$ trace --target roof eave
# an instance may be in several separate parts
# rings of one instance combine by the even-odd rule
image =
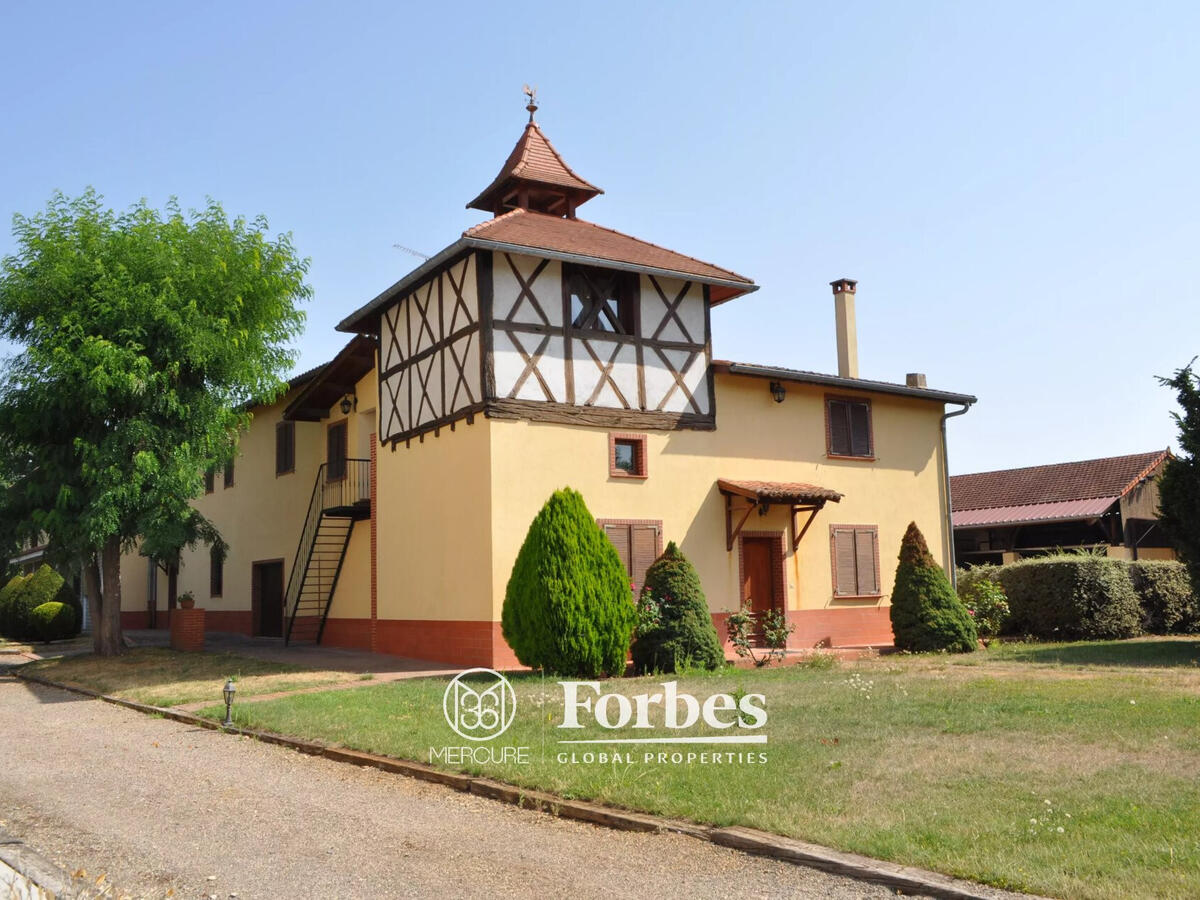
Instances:
[[[470,246],[465,238],[461,238],[408,273],[384,291],[343,319],[335,326],[336,330],[348,333],[362,333],[363,320],[369,318],[392,299],[420,281],[455,256]]]
[[[978,401],[976,396],[876,381],[815,373],[808,373],[789,369],[725,361],[714,361],[713,366],[716,371],[732,374],[805,384],[812,384],[859,391],[910,397],[945,403],[972,405]]]

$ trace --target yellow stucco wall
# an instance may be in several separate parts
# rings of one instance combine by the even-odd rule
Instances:
[[[491,485],[498,472],[489,462],[491,437],[498,424],[479,416],[470,426],[460,421],[453,432],[446,427],[437,438],[430,434],[406,447],[401,443],[394,452],[386,446],[378,450],[377,564],[378,568],[378,615],[380,619],[485,620],[491,617],[490,601],[493,595],[491,557]]]
[[[491,456],[494,554],[492,558],[493,616],[498,618],[509,573],[530,522],[552,490],[568,485],[581,491],[594,517],[663,520],[665,541],[675,540],[697,567],[712,610],[735,609],[739,597],[737,552],[726,551],[724,501],[716,486],[718,478],[812,483],[844,493],[844,500],[819,512],[796,554],[786,559],[788,609],[861,606],[863,601],[833,600],[829,529],[834,523],[878,526],[883,604],[891,590],[900,540],[910,520],[918,522],[934,554],[944,566],[944,506],[939,432],[940,404],[889,395],[870,395],[876,451],[875,462],[827,459],[823,388],[788,384],[785,403],[775,404],[764,380],[733,376],[716,377],[718,430],[648,433],[648,479],[637,481],[609,477],[607,429],[499,420],[492,422]],[[765,518],[753,513],[746,530],[790,532],[788,511],[775,506]]]
[[[184,553],[177,590],[193,592],[197,606],[210,610],[250,610],[252,562],[283,559],[285,582],[290,572],[318,468],[326,456],[326,426],[332,421],[295,423],[295,468],[291,474],[275,475],[275,427],[296,391],[275,404],[254,409],[250,426],[240,439],[232,486],[226,487],[221,469],[214,475],[214,492],[198,497],[193,505],[215,525],[230,548],[224,564],[224,584],[221,597],[210,595],[209,551],[204,547]],[[147,607],[146,559],[130,551],[122,560],[122,610],[143,612]],[[348,436],[350,456],[355,456],[360,421],[373,422],[375,401],[373,373],[364,380],[359,406],[362,414],[352,413]],[[158,610],[166,610],[167,578],[159,573]],[[363,527],[356,529],[354,545],[370,530]]]

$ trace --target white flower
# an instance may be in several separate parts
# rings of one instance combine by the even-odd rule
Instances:
[[[1064,827],[1060,826],[1059,825],[1056,829],[1057,833],[1063,834],[1065,830]]]
[[[1136,700],[1131,699],[1129,702],[1130,702],[1130,705],[1136,705]]]
[[[1034,825],[1038,825],[1038,821],[1035,817],[1030,819],[1030,824]]]
[[[1044,803],[1047,807],[1052,805],[1050,800],[1045,798]]]

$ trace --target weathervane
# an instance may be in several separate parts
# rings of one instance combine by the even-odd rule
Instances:
[[[534,114],[538,108],[536,101],[536,95],[537,91],[536,86],[531,88],[527,83],[523,87],[523,92],[528,99],[528,103],[526,109],[529,113],[529,122],[534,123]]]

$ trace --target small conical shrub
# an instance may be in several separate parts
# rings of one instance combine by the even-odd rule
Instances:
[[[554,493],[533,520],[517,558],[507,586],[502,615],[502,634],[522,664],[558,674],[585,677],[624,674],[635,614],[628,576],[617,552],[589,512],[581,495],[568,487]]]
[[[970,652],[978,648],[977,630],[965,607],[955,594],[946,575],[932,557],[922,534],[914,522],[910,524],[902,540],[891,603],[890,614],[896,648],[915,652],[932,651]]]
[[[660,672],[674,672],[686,667],[718,668],[724,664],[725,657],[695,568],[674,543],[670,542],[662,555],[647,569],[639,599],[639,619],[644,622],[651,617],[652,624],[640,626],[632,650],[634,666],[637,673]]]

